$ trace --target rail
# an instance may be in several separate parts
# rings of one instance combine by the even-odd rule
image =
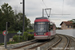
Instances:
[[[65,36],[67,39],[67,43],[64,49],[65,50],[66,50],[69,45],[70,42],[69,37]]]

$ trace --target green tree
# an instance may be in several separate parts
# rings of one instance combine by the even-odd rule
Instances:
[[[75,28],[75,19],[71,19],[73,20],[68,20],[72,22],[73,28]]]
[[[2,12],[0,8],[0,32],[2,28],[2,22],[3,18],[2,17]]]
[[[9,3],[5,3],[1,6],[0,13],[0,31],[1,31],[5,30],[6,26],[6,22],[10,22],[10,27],[7,29],[10,31],[20,31],[18,30],[22,31],[23,25],[23,13],[14,14],[14,11],[13,11],[11,6],[9,5],[7,4]],[[30,30],[31,25],[30,21],[25,15],[25,30],[26,32],[29,28]]]
[[[1,23],[2,27],[1,29],[0,27],[0,30],[5,30],[6,22],[10,22],[10,28],[9,29],[10,31],[13,25],[14,17],[14,13],[11,6],[9,5],[7,4],[9,3],[4,3],[1,7],[0,13],[1,17],[0,19],[2,19],[0,23]],[[2,12],[2,16],[1,14]]]
[[[19,13],[15,15],[15,24],[14,29],[17,30],[18,30],[22,31],[23,25],[23,14],[21,13]],[[29,29],[30,25],[30,21],[25,15],[25,30],[27,31]],[[15,28],[16,28],[17,29],[15,29]]]

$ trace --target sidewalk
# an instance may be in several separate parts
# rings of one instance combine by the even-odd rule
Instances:
[[[34,39],[32,40],[26,41],[14,44],[8,44],[7,47],[9,49],[16,47],[21,46],[30,42],[36,40]],[[4,45],[1,45],[0,48],[0,50],[8,50],[6,49],[5,49]]]

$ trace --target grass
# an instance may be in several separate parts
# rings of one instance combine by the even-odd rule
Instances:
[[[13,44],[18,43],[20,42],[16,42],[10,41],[6,43],[9,44]]]
[[[18,43],[20,42],[16,42],[10,41],[11,42],[7,42],[7,44],[13,44]],[[0,45],[4,45],[4,43],[0,43]]]
[[[0,43],[0,45],[4,45],[4,43]]]

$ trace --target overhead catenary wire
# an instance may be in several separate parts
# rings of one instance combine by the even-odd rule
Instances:
[[[46,15],[49,17],[51,16],[49,15],[63,15],[61,16],[66,15],[71,15],[69,14],[64,14],[64,0],[62,0],[62,13],[60,14],[51,14],[51,9],[48,15],[47,10],[45,10]],[[47,7],[44,1],[45,0],[42,0],[42,1],[45,6],[46,7]],[[43,10],[43,12],[44,12],[44,11]]]
[[[47,8],[46,4],[45,4],[44,0],[42,0],[42,1],[46,8]]]
[[[51,8],[49,14],[48,16],[47,10],[50,10],[48,9],[46,10],[45,8],[42,12],[44,12],[45,9],[46,15],[47,15],[49,19],[51,12]],[[46,8],[47,8],[46,4],[45,4],[44,0],[42,0],[42,1]],[[44,15],[45,14],[41,15],[44,16]]]
[[[51,14],[51,8],[47,8],[49,9],[45,9],[45,11],[48,17],[49,18]],[[48,14],[46,10],[49,10],[49,14]]]
[[[62,15],[63,17],[64,9],[64,0],[63,0],[62,7]]]
[[[64,2],[66,1],[63,0],[62,3],[62,15],[61,13],[62,17],[64,15],[72,15],[70,14],[64,14],[64,4],[65,6]]]

